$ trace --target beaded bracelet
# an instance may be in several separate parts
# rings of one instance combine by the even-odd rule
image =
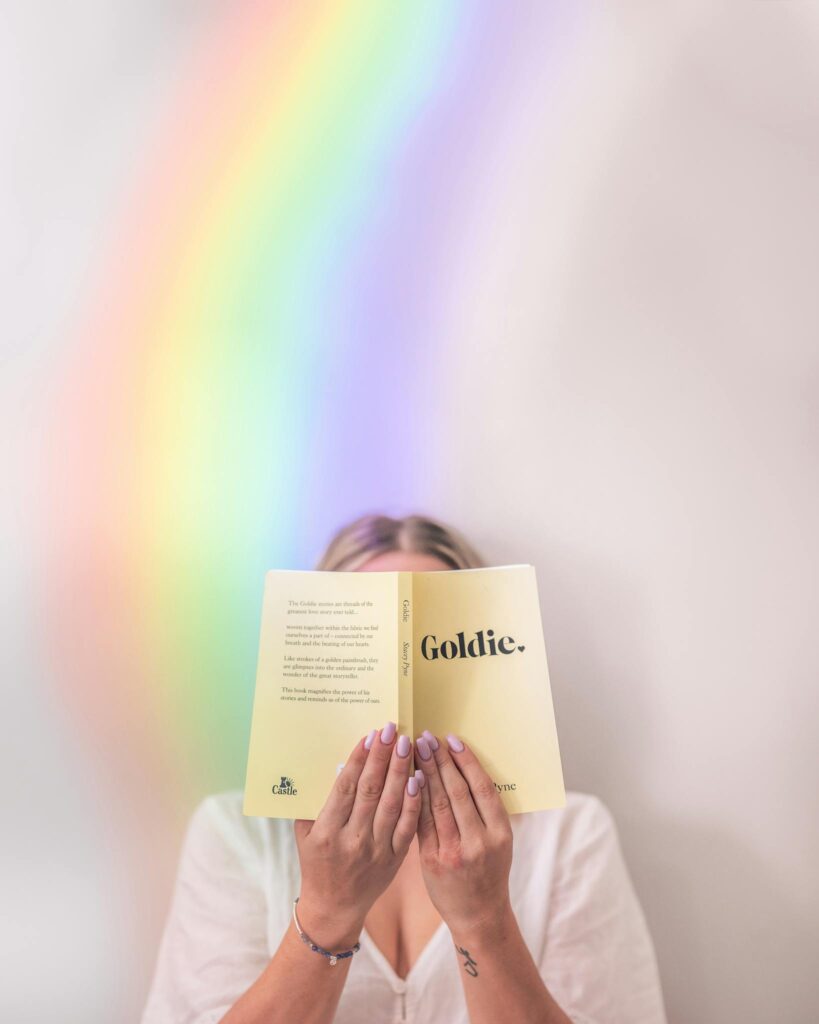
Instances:
[[[325,949],[312,941],[302,929],[298,920],[296,909],[299,897],[296,897],[293,902],[293,919],[299,935],[302,941],[309,946],[311,950],[319,953],[329,959],[330,966],[335,966],[338,960],[351,957],[356,952],[360,951],[360,942],[356,942],[352,948],[346,951],[335,953]]]

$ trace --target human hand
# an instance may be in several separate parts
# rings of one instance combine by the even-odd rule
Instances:
[[[419,782],[412,771],[412,744],[407,736],[396,737],[396,724],[391,722],[381,730],[374,730],[354,747],[316,821],[296,819],[295,832],[302,878],[298,910],[301,925],[314,941],[329,949],[345,947],[356,942],[370,907],[394,877],[415,835],[420,811]]]
[[[425,883],[431,900],[453,934],[499,920],[509,907],[508,879],[511,868],[513,833],[508,813],[491,779],[472,750],[450,733],[445,744],[426,730],[416,741],[416,763],[424,772],[426,783],[422,791],[422,804],[418,828],[420,862]]]

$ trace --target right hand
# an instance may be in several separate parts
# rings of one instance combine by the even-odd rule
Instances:
[[[302,927],[313,941],[331,950],[350,947],[358,938],[370,907],[395,876],[415,835],[421,807],[420,786],[413,795],[407,782],[413,774],[412,742],[403,737],[399,746],[408,753],[400,757],[394,722],[375,732],[369,751],[364,745],[366,737],[358,742],[338,776],[326,802],[316,820],[296,819],[295,833],[301,868],[302,885],[297,910]],[[382,733],[389,737],[389,743],[382,742]]]

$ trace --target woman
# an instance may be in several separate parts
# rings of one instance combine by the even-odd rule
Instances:
[[[187,832],[174,895],[142,1024],[387,1024],[665,1024],[665,1016],[653,945],[623,859],[612,817],[597,797],[569,791],[565,809],[510,815],[468,743],[456,736],[397,736],[394,722],[357,741],[316,821],[244,818],[240,792],[210,797],[198,807]],[[457,532],[425,517],[364,516],[337,533],[317,569],[371,571],[466,569],[483,563]]]

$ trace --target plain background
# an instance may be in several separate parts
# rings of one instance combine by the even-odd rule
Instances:
[[[416,474],[415,504],[459,525],[493,563],[527,560],[537,565],[566,779],[571,788],[597,793],[611,807],[656,946],[672,1024],[810,1024],[818,1002],[817,674],[819,299],[819,8],[807,2],[755,3],[653,9],[649,5],[589,6],[566,54],[570,119],[545,135],[538,127],[554,101],[553,78],[529,68],[525,102],[509,104],[502,190],[479,158],[472,192],[454,227],[462,236],[451,302],[440,308],[438,328],[448,343],[425,355],[426,405],[418,419],[424,471]],[[91,761],[48,681],[40,655],[40,601],[29,569],[38,541],[27,521],[32,450],[47,380],[109,224],[127,194],[129,169],[150,142],[152,125],[216,3],[7,4],[2,62],[4,326],[2,373],[3,543],[4,832],[0,885],[4,893],[2,1015],[19,1023],[135,1020],[145,998],[189,802],[164,826],[101,802],[96,781],[105,764]],[[365,509],[348,506],[318,515],[302,554],[314,559],[336,521]],[[143,851],[139,876],[122,869],[124,848]],[[108,816],[116,815],[116,841],[100,841]],[[491,259],[479,225],[492,222]]]

